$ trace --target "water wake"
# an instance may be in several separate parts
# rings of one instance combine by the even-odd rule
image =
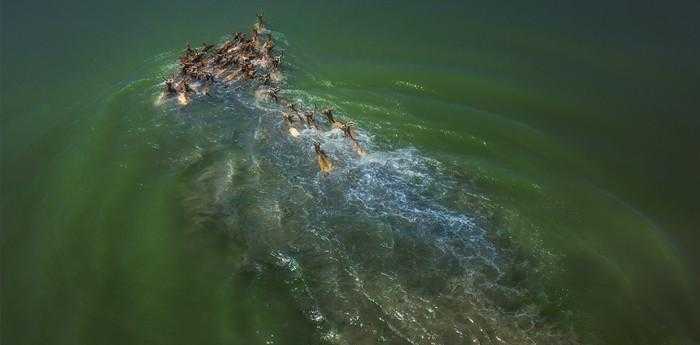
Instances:
[[[369,150],[369,154],[359,158],[340,129],[321,130],[310,127],[300,130],[298,136],[289,135],[287,124],[281,115],[285,107],[257,97],[254,89],[234,86],[226,88],[212,88],[206,100],[185,108],[170,106],[163,111],[183,130],[205,134],[203,144],[177,158],[176,164],[193,173],[185,203],[191,218],[204,229],[215,225],[223,229],[245,248],[243,271],[283,278],[298,307],[317,328],[319,341],[334,344],[456,344],[469,343],[482,344],[575,343],[569,337],[542,322],[531,304],[523,301],[528,293],[524,288],[504,283],[515,258],[496,246],[488,223],[468,208],[457,210],[451,206],[461,193],[477,193],[450,175],[439,161],[429,158],[413,147],[387,151],[375,144],[370,132],[356,130],[357,141]],[[313,142],[318,142],[335,166],[331,174],[320,172],[314,160]]]

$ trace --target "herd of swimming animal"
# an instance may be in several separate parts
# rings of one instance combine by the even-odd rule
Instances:
[[[160,100],[175,99],[182,106],[187,106],[195,95],[206,95],[211,87],[215,84],[229,85],[238,82],[246,82],[254,84],[258,87],[257,94],[267,100],[278,104],[283,108],[282,117],[292,137],[299,137],[302,129],[323,130],[316,119],[317,112],[325,118],[330,130],[341,131],[350,142],[353,149],[358,155],[363,156],[367,154],[366,150],[361,146],[353,132],[354,123],[335,120],[333,109],[328,108],[318,112],[311,109],[305,109],[281,96],[280,87],[282,79],[281,68],[282,55],[275,55],[275,45],[270,31],[266,29],[263,17],[258,14],[257,21],[253,27],[250,39],[246,34],[239,32],[234,33],[232,38],[217,46],[205,43],[200,48],[192,48],[189,44],[180,58],[180,66],[177,73],[165,81],[165,88]],[[318,142],[314,142],[314,149],[321,172],[328,173],[333,170],[333,163]]]

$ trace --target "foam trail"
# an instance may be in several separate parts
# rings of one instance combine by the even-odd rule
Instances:
[[[205,164],[192,186],[188,205],[203,224],[223,223],[230,234],[247,248],[247,265],[260,273],[282,277],[306,317],[317,326],[320,341],[336,344],[373,344],[379,342],[418,344],[475,342],[483,344],[534,343],[536,338],[549,339],[549,335],[530,335],[517,325],[537,323],[535,313],[522,312],[517,315],[502,313],[494,296],[517,298],[523,291],[498,284],[509,259],[494,245],[482,223],[468,213],[456,211],[447,206],[451,194],[458,193],[455,180],[447,174],[441,163],[412,148],[385,151],[374,145],[369,134],[361,130],[357,133],[360,141],[369,148],[370,154],[360,158],[350,149],[348,142],[338,131],[303,130],[298,138],[289,135],[277,107],[257,101],[253,94],[237,93],[227,96],[220,114],[229,117],[227,121],[205,127],[213,138],[230,138],[226,145],[217,145],[216,158]],[[328,175],[320,173],[315,163],[312,145],[317,140],[337,165],[337,169]],[[181,124],[188,127],[194,121],[188,117]],[[219,117],[211,112],[192,116]],[[201,159],[188,165],[201,165]]]
[[[247,269],[283,279],[301,311],[317,327],[319,341],[334,344],[446,344],[469,343],[485,344],[574,343],[570,339],[545,327],[536,332],[522,325],[538,324],[536,313],[520,307],[516,312],[504,312],[502,306],[522,297],[524,290],[501,284],[505,266],[512,260],[495,246],[483,222],[467,211],[451,208],[450,198],[462,192],[474,193],[448,175],[441,163],[424,155],[414,147],[388,151],[374,144],[371,133],[361,130],[356,131],[357,141],[369,150],[369,155],[359,156],[343,133],[322,120],[318,130],[308,127],[300,129],[298,137],[291,136],[282,115],[283,108],[261,97],[259,92],[234,85],[227,88],[214,87],[206,99],[185,109],[171,107],[166,109],[182,131],[197,129],[207,139],[200,139],[205,152],[186,152],[178,162],[194,174],[185,206],[201,225],[219,224],[246,248]],[[329,174],[320,173],[314,158],[313,142],[318,142],[333,162],[336,169]]]

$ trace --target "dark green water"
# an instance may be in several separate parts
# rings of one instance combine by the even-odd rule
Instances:
[[[698,116],[700,32],[698,3],[575,2],[347,3],[121,2],[95,5],[78,2],[28,3],[2,2],[1,50],[2,324],[2,344],[274,344],[473,343],[694,344],[700,341],[698,226],[700,123]],[[308,104],[333,105],[358,122],[372,154],[325,179],[315,174],[308,151],[275,136],[275,117],[245,94],[222,93],[184,109],[154,106],[162,78],[171,71],[184,42],[218,41],[227,32],[247,29],[262,8],[285,51],[288,95]]]

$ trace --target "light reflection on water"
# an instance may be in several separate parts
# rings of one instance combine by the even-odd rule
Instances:
[[[186,200],[191,217],[204,224],[215,222],[227,224],[226,230],[246,248],[246,269],[273,276],[282,276],[300,309],[317,328],[321,339],[340,344],[405,342],[415,344],[476,342],[486,344],[507,342],[574,343],[572,335],[547,325],[536,312],[537,306],[524,301],[530,292],[521,287],[504,283],[514,259],[494,245],[488,232],[488,221],[476,213],[489,206],[476,203],[454,211],[449,207],[462,194],[478,195],[469,184],[448,175],[441,163],[412,148],[385,151],[373,143],[371,133],[359,129],[357,138],[371,153],[359,158],[339,131],[304,129],[298,139],[287,135],[284,121],[275,107],[259,101],[243,88],[232,87],[215,95],[210,107],[186,109],[169,108],[164,113],[179,119],[181,128],[200,127],[223,153],[199,167]],[[312,145],[317,140],[335,163],[337,169],[327,176],[316,167]],[[190,166],[201,164],[202,154],[187,153],[176,160]]]
[[[285,31],[289,82],[288,95],[309,104],[332,104],[359,122],[371,155],[359,161],[332,132],[320,138],[340,163],[336,176],[319,177],[308,142],[318,135],[308,130],[297,144],[279,128],[273,106],[254,101],[247,90],[227,89],[185,109],[153,107],[153,96],[187,40],[196,44],[232,30],[245,30],[259,3],[231,1],[99,4],[65,1],[58,3],[4,2],[2,24],[2,126],[2,335],[3,343],[205,343],[291,343],[395,341],[432,336],[502,340],[539,336],[540,343],[557,342],[573,327],[583,343],[624,344],[692,343],[698,336],[697,276],[684,267],[683,260],[692,263],[695,230],[696,113],[695,12],[684,7],[638,4],[633,14],[623,2],[579,3],[574,12],[567,4],[497,2],[438,4],[417,1],[388,4],[285,2],[264,9],[274,27]],[[348,14],[339,26],[337,13]]]

